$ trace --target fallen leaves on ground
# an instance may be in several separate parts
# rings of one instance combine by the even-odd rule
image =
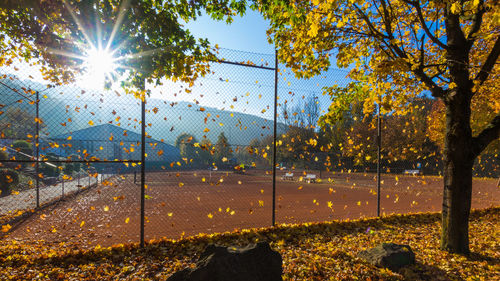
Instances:
[[[365,219],[353,221],[320,223],[310,223],[295,225],[281,225],[277,227],[235,231],[221,234],[203,235],[176,240],[161,240],[149,242],[143,250],[137,244],[117,245],[106,248],[97,247],[91,250],[78,249],[75,244],[38,241],[23,242],[6,239],[0,241],[0,276],[7,279],[24,280],[113,280],[117,279],[134,280],[165,280],[174,272],[193,265],[197,260],[199,255],[210,242],[222,245],[243,245],[264,240],[270,242],[272,247],[283,256],[284,280],[494,280],[500,270],[500,252],[497,247],[500,243],[500,207],[472,212],[470,224],[470,241],[471,255],[467,257],[439,250],[440,218],[439,213],[432,213],[405,215],[394,215],[379,219]],[[416,254],[416,264],[396,272],[375,267],[356,257],[358,252],[388,241],[410,245]]]

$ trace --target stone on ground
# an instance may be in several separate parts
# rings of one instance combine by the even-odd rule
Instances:
[[[361,258],[376,266],[380,267],[384,267],[388,268],[392,270],[397,270],[402,267],[416,263],[415,262],[415,254],[408,245],[402,245],[391,243],[383,243],[373,248],[369,249],[365,251],[362,251],[357,255]]]
[[[201,255],[195,269],[188,268],[175,273],[166,280],[169,281],[282,281],[282,256],[277,252],[272,250],[270,246],[267,242],[261,242],[257,244],[251,244],[244,248],[228,247],[209,245]]]

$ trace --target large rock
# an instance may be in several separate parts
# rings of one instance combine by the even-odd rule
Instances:
[[[415,262],[415,254],[408,245],[402,245],[391,243],[382,243],[376,247],[365,251],[361,251],[358,256],[372,264],[379,267],[386,267],[392,270],[396,270],[404,266],[416,263]]]
[[[209,245],[201,255],[196,267],[193,269],[188,268],[175,273],[166,280],[169,281],[282,281],[282,256],[277,252],[272,250],[267,242],[261,242],[257,244],[252,244],[244,248],[226,247]]]

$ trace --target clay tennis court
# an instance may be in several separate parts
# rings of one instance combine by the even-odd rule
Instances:
[[[196,234],[229,231],[246,228],[270,226],[272,221],[272,177],[270,172],[260,171],[250,171],[244,174],[219,171],[185,171],[181,172],[149,172],[146,179],[145,220],[145,240],[163,238],[177,238]],[[9,239],[43,239],[50,242],[78,242],[81,247],[106,246],[119,243],[138,242],[140,235],[140,182],[138,176],[134,184],[134,174],[116,175],[106,182],[43,210],[14,227]],[[294,171],[294,180],[280,179],[284,172],[279,172],[276,187],[276,223],[289,223],[312,222],[376,216],[377,201],[375,173],[321,173],[321,181],[314,183],[299,181],[304,172]],[[436,211],[441,210],[442,188],[442,178],[433,176],[422,176],[383,174],[381,188],[382,214]],[[500,205],[500,190],[497,186],[498,179],[477,179],[473,180],[473,209]]]

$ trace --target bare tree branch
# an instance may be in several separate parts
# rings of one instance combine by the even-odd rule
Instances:
[[[478,81],[481,86],[487,79],[500,54],[500,37],[498,37],[493,47],[493,48],[487,58],[480,71],[477,75],[474,80]]]
[[[417,15],[421,25],[427,35],[433,42],[443,49],[447,50],[448,46],[447,45],[443,43],[431,33],[423,16],[420,4],[418,1],[410,1],[406,3],[408,3],[413,6],[414,6],[417,11]]]
[[[358,7],[359,6],[355,4],[352,6],[354,6],[360,15],[367,24],[370,30],[373,32],[374,36],[375,36],[381,39],[388,38],[388,37],[375,28],[372,23],[368,17],[362,10],[362,9]]]
[[[396,45],[392,43],[390,39],[393,38],[392,34],[385,35],[375,28],[366,14],[355,4],[354,5],[360,15],[369,27],[369,29],[373,32],[375,37],[379,39],[382,43],[388,46],[389,50],[393,52],[396,56],[404,59],[408,59],[407,53]],[[445,91],[439,86],[421,69],[417,68],[418,69],[412,70],[412,71],[418,79],[419,79],[430,89],[432,96],[441,98],[444,97]],[[406,63],[411,70],[412,66],[410,63]],[[388,43],[386,39],[389,39]]]
[[[473,157],[478,156],[488,145],[490,143],[500,137],[500,113],[499,113],[481,133],[477,136],[473,138]]]
[[[475,35],[480,29],[482,23],[483,15],[486,11],[483,4],[484,4],[484,0],[479,0],[478,9],[476,13],[473,17],[473,21],[471,30],[467,36],[467,41],[468,39],[470,45],[471,47],[476,37]]]

